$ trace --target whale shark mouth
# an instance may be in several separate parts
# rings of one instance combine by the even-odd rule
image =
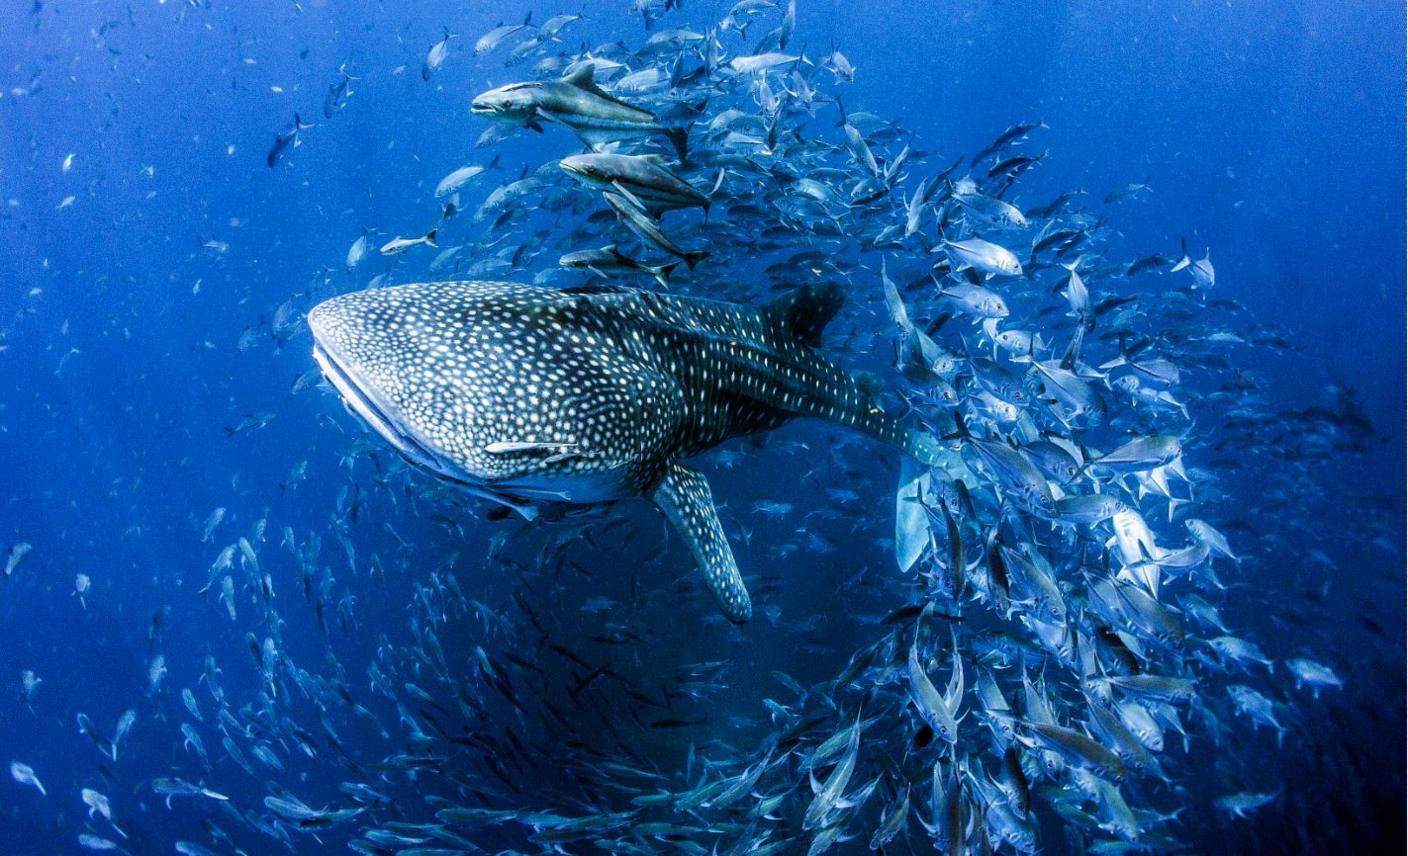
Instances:
[[[335,388],[346,407],[376,433],[392,445],[404,458],[441,476],[458,482],[467,480],[467,475],[430,449],[413,431],[402,427],[402,423],[391,415],[391,408],[373,386],[360,380],[354,370],[337,359],[335,353],[315,339],[313,355],[323,374]]]
[[[509,507],[528,520],[536,519],[537,513],[530,500],[517,493],[495,488],[473,477],[432,450],[411,430],[401,427],[402,423],[390,414],[391,407],[372,385],[359,380],[356,371],[337,359],[334,349],[329,349],[314,335],[313,357],[324,375],[337,391],[346,408],[391,445],[406,460],[469,493]]]

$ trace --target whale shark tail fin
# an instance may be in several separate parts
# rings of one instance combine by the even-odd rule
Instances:
[[[708,483],[701,473],[677,463],[672,463],[666,469],[663,477],[649,498],[660,508],[683,539],[703,574],[706,586],[727,618],[734,623],[744,623],[752,617],[751,600],[720,522]]]

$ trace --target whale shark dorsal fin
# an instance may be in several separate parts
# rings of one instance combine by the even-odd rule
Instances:
[[[736,623],[746,622],[752,616],[751,600],[721,525],[708,484],[701,473],[677,463],[672,463],[666,468],[664,476],[650,497],[663,512],[686,543],[705,579],[706,586],[727,618]]]
[[[834,283],[827,282],[802,286],[774,300],[765,307],[764,312],[787,333],[799,341],[813,347],[820,346],[822,332],[839,310],[844,300],[844,293],[840,286]]]

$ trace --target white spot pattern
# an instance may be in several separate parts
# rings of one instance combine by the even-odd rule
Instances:
[[[625,289],[558,290],[495,282],[440,282],[355,292],[330,299],[310,311],[308,322],[323,355],[376,413],[372,424],[395,445],[441,475],[515,496],[546,494],[577,502],[595,502],[631,495],[651,495],[685,537],[723,611],[734,621],[746,620],[752,608],[702,475],[677,464],[679,458],[704,451],[727,438],[778,426],[794,416],[820,417],[848,425],[907,450],[912,442],[897,422],[874,406],[853,379],[803,341],[816,335],[839,303],[833,292],[805,290],[760,308]]]

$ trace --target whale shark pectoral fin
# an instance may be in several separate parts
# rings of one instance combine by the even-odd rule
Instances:
[[[706,585],[727,618],[737,624],[750,620],[752,610],[750,597],[722,528],[707,481],[701,473],[677,463],[668,466],[663,478],[651,496],[652,501],[662,510],[685,541],[699,568],[704,574]]]

